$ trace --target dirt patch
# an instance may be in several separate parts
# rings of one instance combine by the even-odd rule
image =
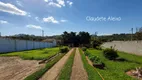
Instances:
[[[71,49],[65,56],[62,57],[64,58],[62,58],[50,69],[42,76],[43,77],[38,80],[56,80],[57,79],[60,72],[67,60],[73,51],[75,49]]]
[[[71,80],[88,80],[88,76],[87,73],[84,68],[83,65],[82,60],[78,49],[77,47],[74,59],[73,68],[72,66]]]
[[[22,60],[21,58],[17,57],[0,57],[0,80],[22,80],[29,75],[33,73],[39,69],[45,66],[43,65],[45,64],[40,64],[39,66],[38,62],[40,61],[32,60]]]
[[[134,76],[134,72],[137,70],[130,70],[126,72],[126,74],[134,78],[136,78],[139,80],[142,80],[142,75],[139,79],[138,78],[135,74]]]

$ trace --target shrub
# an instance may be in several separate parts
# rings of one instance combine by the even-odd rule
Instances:
[[[70,50],[69,49],[68,47],[63,47],[61,48],[60,49],[60,53],[66,53]]]
[[[98,50],[102,50],[102,47],[101,46],[97,46],[96,49]]]
[[[84,54],[86,55],[84,56],[89,56],[91,54],[87,51],[86,50]]]
[[[115,60],[118,56],[117,51],[111,48],[111,49],[108,48],[103,51],[103,55],[108,59],[111,60]]]
[[[100,69],[104,69],[105,65],[100,59],[98,56],[91,56],[90,54],[89,59],[93,62],[93,66]]]
[[[102,64],[102,62],[99,58],[98,56],[89,56],[89,58],[93,63],[94,64]]]
[[[89,56],[89,58],[92,62],[95,61],[96,57],[97,56]]]
[[[98,40],[94,40],[92,44],[93,48],[95,48],[99,47],[102,43],[102,42]]]
[[[86,47],[82,47],[82,50],[85,51],[88,49]]]

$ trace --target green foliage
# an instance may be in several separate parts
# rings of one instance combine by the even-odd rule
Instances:
[[[85,51],[88,49],[86,47],[82,47],[82,50]]]
[[[96,49],[98,50],[102,50],[102,47],[101,46],[97,46]]]
[[[138,40],[136,39],[141,40],[142,38],[141,39],[140,34],[138,33],[132,34],[122,33],[120,34],[116,34],[108,35],[98,36],[99,39],[102,39],[100,40],[104,42],[117,41],[126,41],[131,40],[131,34],[133,37],[134,35],[133,40]],[[137,36],[137,34],[138,34],[138,35]]]
[[[45,68],[39,70],[25,78],[24,80],[37,80],[42,77],[43,74],[47,71],[57,62],[62,58],[64,54],[61,54],[46,64]]]
[[[79,34],[76,34],[76,32],[71,32],[69,33],[65,31],[62,35],[63,46],[64,45],[76,46],[80,46],[78,45],[80,44],[84,46],[91,43],[90,42],[91,37],[89,33],[87,32],[79,32]]]
[[[33,60],[39,60],[46,59],[58,53],[59,53],[59,47],[56,47],[52,48],[47,48],[43,49],[31,50],[27,51],[13,52],[4,54],[0,54],[0,56],[18,56],[22,58],[22,59]]]
[[[79,49],[83,63],[84,67],[85,68],[88,75],[88,80],[102,80],[98,73],[97,72],[94,68],[95,67],[92,67],[89,63],[88,65],[88,60],[87,62],[86,58],[81,49]]]
[[[85,55],[88,56],[89,59],[93,62],[93,66],[97,68],[104,69],[105,65],[100,59],[98,56],[96,56],[92,55],[89,51],[85,51]]]
[[[74,50],[69,58],[61,71],[60,75],[59,76],[58,80],[70,80],[71,73],[72,71],[72,67],[74,59],[75,51],[77,50]]]
[[[99,40],[94,40],[92,44],[93,48],[99,48],[99,46],[103,43]]]
[[[78,36],[79,38],[79,43],[85,45],[86,44],[90,44],[91,37],[89,33],[87,32],[79,32]]]
[[[61,48],[60,49],[60,53],[66,53],[70,50],[69,49],[68,47],[63,47]]]
[[[104,80],[138,80],[134,78],[129,76],[125,73],[127,70],[134,69],[135,67],[139,67],[142,66],[142,56],[139,56],[135,55],[122,52],[120,52],[116,53],[120,56],[119,57],[126,59],[128,61],[121,61],[123,62],[109,60],[105,58],[103,54],[102,55],[103,51],[99,50],[92,49],[88,49],[88,51],[91,55],[98,56],[105,65],[106,67],[106,69],[102,70],[103,69],[98,69],[97,67],[97,69],[104,78]]]
[[[115,60],[118,56],[117,51],[111,48],[107,48],[103,51],[103,55],[108,59],[111,60]]]
[[[135,37],[137,40],[142,40],[142,32],[136,32]]]
[[[102,64],[102,62],[98,56],[89,56],[89,58],[93,63],[94,64]]]
[[[85,56],[89,56],[91,54],[87,51],[84,52]]]

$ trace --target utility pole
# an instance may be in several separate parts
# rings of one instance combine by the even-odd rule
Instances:
[[[98,32],[95,32],[95,40],[97,37]]]
[[[138,28],[136,26],[136,34],[135,34],[137,42],[138,42],[138,37],[137,39],[138,36],[137,31],[138,33]]]
[[[138,32],[138,28],[136,26],[136,32]]]
[[[131,34],[131,42],[133,39],[133,28],[131,28],[132,33]]]
[[[42,30],[42,35],[44,38],[44,30]]]

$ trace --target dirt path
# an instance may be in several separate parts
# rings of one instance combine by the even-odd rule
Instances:
[[[78,49],[77,47],[76,52],[73,65],[72,70],[71,76],[71,80],[88,80],[88,76],[83,66],[82,60]]]
[[[0,80],[22,80],[29,75],[36,71],[42,67],[44,66],[39,65],[38,62],[40,61],[32,60],[22,60],[21,58],[17,57],[0,57]]]
[[[56,80],[56,79],[58,76],[61,70],[69,57],[74,49],[72,49],[62,58],[50,69],[42,76],[43,77],[38,80]]]

